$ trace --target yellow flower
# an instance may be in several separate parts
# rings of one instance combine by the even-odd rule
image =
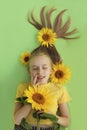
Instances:
[[[23,64],[27,65],[29,61],[30,53],[29,52],[25,52],[21,54],[21,56],[20,60]]]
[[[38,39],[42,46],[47,46],[48,48],[49,44],[51,47],[53,45],[55,41],[57,36],[56,37],[56,33],[51,30],[53,29],[43,28],[39,31],[38,35]]]
[[[46,111],[50,110],[51,106],[52,108],[55,102],[54,99],[52,95],[52,92],[45,87],[44,86],[46,85],[42,85],[38,86],[29,86],[28,89],[27,88],[24,92],[24,96],[28,98],[26,100],[27,102],[32,104],[32,108],[38,110],[44,110],[44,112],[48,112]]]
[[[67,82],[70,78],[71,76],[71,72],[69,68],[65,66],[63,65],[65,64],[54,64],[53,67],[53,71],[51,75],[51,81],[54,82],[58,82],[59,84],[63,84]]]

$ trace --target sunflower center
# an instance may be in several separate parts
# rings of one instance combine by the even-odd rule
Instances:
[[[39,93],[35,93],[34,95],[33,93],[32,99],[39,104],[44,104],[45,100],[43,96],[44,95],[42,95]]]
[[[61,70],[57,70],[55,73],[55,77],[58,78],[62,78],[64,74]]]
[[[27,55],[24,59],[25,62],[28,62],[29,61],[29,57]]]
[[[46,41],[48,41],[50,37],[48,34],[45,34],[41,37]]]

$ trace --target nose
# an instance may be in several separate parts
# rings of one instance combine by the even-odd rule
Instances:
[[[42,74],[43,71],[42,68],[38,68],[37,74]]]

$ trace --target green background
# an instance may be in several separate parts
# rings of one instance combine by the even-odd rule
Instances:
[[[59,39],[57,41],[56,46],[61,55],[63,60],[65,64],[70,66],[72,73],[72,77],[71,79],[66,86],[69,91],[72,98],[70,105],[71,124],[70,125],[68,129],[71,130],[86,130],[87,128],[87,100],[86,102],[87,95],[86,97],[87,91],[87,78],[86,74],[87,70],[87,38],[87,0],[31,0],[0,0],[0,130],[12,130],[13,128],[13,113],[15,96],[17,87],[20,82],[24,82],[28,81],[28,73],[26,67],[20,63],[19,59],[21,53],[26,51],[28,50],[30,51],[37,46],[38,46],[36,38],[37,30],[31,25],[27,22],[27,12],[33,10],[31,9],[35,9],[35,14],[38,18],[39,16],[39,12],[40,8],[44,5],[48,5],[48,7],[54,7],[58,9],[59,12],[63,9],[67,9],[69,10],[65,13],[65,17],[66,17],[70,16],[72,21],[71,28],[75,28],[74,27],[78,28],[80,37],[78,40],[68,41],[69,42]]]

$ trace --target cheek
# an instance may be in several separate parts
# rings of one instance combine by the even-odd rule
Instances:
[[[49,74],[53,73],[52,72],[52,68],[49,69]]]
[[[47,73],[47,75],[50,75],[52,73],[52,69],[49,69],[49,71],[45,73]]]
[[[33,73],[33,72],[30,68],[29,72],[32,77]]]
[[[37,71],[32,71],[31,69],[30,74],[31,76],[35,76],[36,72]]]

